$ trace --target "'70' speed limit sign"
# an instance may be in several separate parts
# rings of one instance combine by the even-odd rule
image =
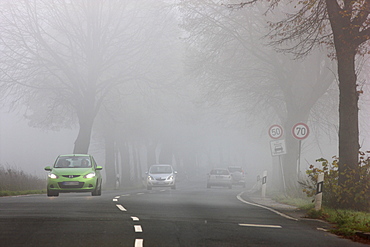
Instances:
[[[292,129],[292,133],[295,138],[299,140],[305,139],[309,134],[309,127],[304,123],[298,123],[294,125]]]

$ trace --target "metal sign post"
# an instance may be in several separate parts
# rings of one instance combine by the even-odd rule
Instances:
[[[299,147],[297,165],[297,170],[298,176],[300,176],[300,172],[301,148],[301,141],[306,138],[309,134],[309,127],[304,123],[298,123],[294,125],[292,129],[292,134],[295,138],[299,140]]]
[[[287,154],[286,153],[286,149],[285,140],[277,140],[282,137],[284,132],[282,127],[280,125],[274,124],[269,129],[268,133],[270,137],[275,140],[270,141],[270,148],[272,156],[278,156],[279,160],[279,165],[277,169],[278,171],[280,168],[281,176],[282,176],[284,193],[286,193],[286,187],[285,180],[282,163],[281,160],[281,155]]]

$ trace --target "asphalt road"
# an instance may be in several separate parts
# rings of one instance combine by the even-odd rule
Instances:
[[[218,187],[206,188],[205,183],[189,183],[183,182],[178,184],[176,190],[156,188],[150,191],[144,189],[138,190],[104,191],[100,197],[93,197],[88,193],[80,193],[62,194],[55,198],[44,195],[35,195],[0,198],[0,247],[25,246],[29,247],[54,246],[72,247],[83,246],[116,247],[121,246],[172,246],[184,246],[188,247],[207,246],[303,246],[334,246],[338,247],[359,246],[368,246],[341,238],[321,230],[319,222],[287,217],[272,210],[251,204],[252,200],[245,189],[238,187],[231,189]]]

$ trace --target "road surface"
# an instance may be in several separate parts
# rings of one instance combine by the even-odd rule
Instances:
[[[197,182],[188,182],[183,181],[177,185],[177,190],[172,190],[168,188],[154,188],[150,191],[144,189],[103,191],[102,196],[93,197],[88,193],[80,193],[62,194],[58,197],[48,197],[44,195],[36,195],[9,197],[0,197],[0,246],[8,247],[23,246],[31,247],[54,246],[69,247],[88,246],[111,247],[128,246],[133,247],[169,246],[173,247],[178,246],[190,247],[207,246],[215,247],[222,246],[270,246],[279,247],[296,246],[305,247],[334,246],[338,247],[359,246],[368,246],[335,236],[318,228],[319,223],[309,220],[291,218],[269,209],[253,205],[245,188],[235,186],[231,189],[219,187],[206,188],[205,181]]]

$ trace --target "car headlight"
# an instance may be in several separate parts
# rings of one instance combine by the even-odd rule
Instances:
[[[174,178],[174,176],[172,175],[168,177],[167,180],[173,180]]]
[[[155,179],[151,176],[149,176],[148,175],[147,180],[153,180]]]
[[[58,176],[57,175],[53,173],[49,173],[48,176],[48,177],[52,179],[56,179],[60,177]]]
[[[84,176],[84,178],[88,178],[88,179],[92,178],[96,176],[95,172],[90,172],[90,173]]]

